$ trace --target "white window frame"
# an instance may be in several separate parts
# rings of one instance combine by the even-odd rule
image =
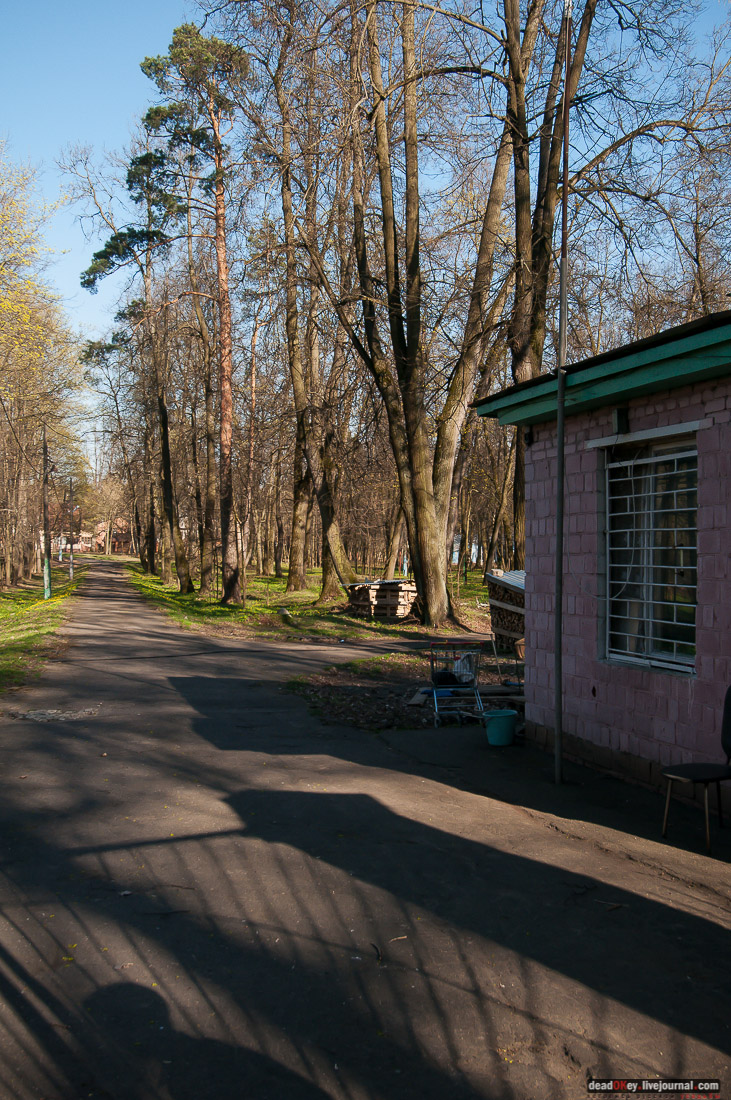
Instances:
[[[695,634],[697,571],[697,445],[694,437],[633,444],[620,453],[605,451],[605,551],[606,573],[605,608],[605,656],[611,661],[693,673],[695,669]]]

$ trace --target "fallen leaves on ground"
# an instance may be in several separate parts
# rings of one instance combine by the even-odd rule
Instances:
[[[429,699],[421,707],[409,705],[416,692],[431,683],[429,658],[427,652],[423,655],[396,653],[366,660],[328,667],[303,679],[290,683],[289,688],[306,699],[314,712],[325,725],[348,725],[362,729],[410,728],[432,724],[433,714]],[[481,682],[501,682],[496,674],[489,670],[481,676]]]

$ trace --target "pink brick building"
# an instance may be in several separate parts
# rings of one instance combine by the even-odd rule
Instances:
[[[654,783],[667,763],[721,761],[720,725],[723,700],[731,673],[731,312],[718,314],[569,367],[566,374],[564,577],[564,742],[567,753]],[[526,431],[526,733],[543,743],[551,742],[554,704],[554,604],[556,472],[556,377],[548,374],[485,400],[477,411]]]

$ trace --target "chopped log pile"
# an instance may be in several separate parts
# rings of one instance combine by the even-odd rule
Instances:
[[[355,613],[378,618],[403,618],[411,613],[417,594],[416,586],[412,582],[398,581],[381,581],[359,582],[348,586],[349,606]]]
[[[492,624],[497,639],[503,643],[511,646],[525,635],[525,573],[521,571],[506,573],[496,571],[486,576]]]

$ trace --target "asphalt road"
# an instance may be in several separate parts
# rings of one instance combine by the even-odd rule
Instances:
[[[660,841],[661,796],[574,768],[563,790],[551,786],[552,763],[528,748],[488,749],[478,726],[371,733],[321,724],[282,684],[351,650],[213,639],[185,632],[137,598],[114,565],[94,565],[66,627],[70,645],[31,688],[1,700],[0,756],[3,778],[0,896],[0,1096],[4,1100],[324,1100],[555,1100],[587,1096],[586,1077],[720,1076],[731,1098],[730,843],[715,833],[713,858],[703,852],[701,813],[678,805],[668,844]]]

